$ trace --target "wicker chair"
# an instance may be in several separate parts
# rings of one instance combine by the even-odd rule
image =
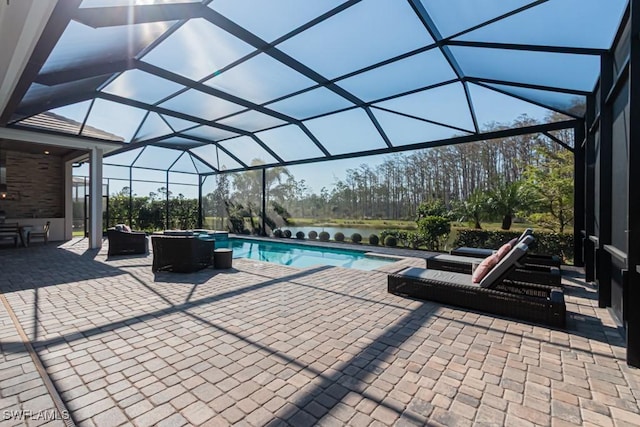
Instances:
[[[148,253],[148,240],[146,234],[143,232],[129,232],[116,230],[114,227],[107,230],[107,234],[109,243],[108,248],[108,256],[119,255],[142,254]]]
[[[479,284],[473,283],[469,274],[411,267],[388,276],[388,292],[393,294],[438,302],[470,309],[563,328],[566,321],[566,306],[562,289],[553,286],[504,280],[523,256],[527,246],[519,242],[510,253],[495,266]]]
[[[206,239],[195,236],[181,236],[155,235],[151,237],[153,253],[153,258],[152,271],[155,272],[163,270],[188,273],[202,269],[212,264],[215,242],[213,239]]]

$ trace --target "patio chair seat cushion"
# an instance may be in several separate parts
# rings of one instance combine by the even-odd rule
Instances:
[[[449,283],[453,283],[458,285],[471,286],[477,287],[478,285],[471,282],[468,274],[448,271],[427,269],[415,267],[411,267],[404,269],[401,273],[403,276]]]

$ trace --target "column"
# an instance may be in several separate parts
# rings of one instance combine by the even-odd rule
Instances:
[[[640,170],[638,166],[640,159],[640,74],[640,11],[640,0],[632,0],[630,17],[631,21],[631,45],[629,77],[630,81],[630,109],[628,159],[629,163],[628,172],[628,221],[627,240],[628,246],[627,261],[628,265],[626,289],[624,296],[624,305],[629,308],[626,310],[627,362],[630,366],[640,367],[640,312],[638,308],[640,304],[640,187],[638,183],[640,179]]]
[[[73,236],[73,199],[74,195],[73,192],[74,188],[73,183],[73,161],[66,161],[64,164],[64,235],[64,240],[70,240]]]
[[[102,149],[96,148],[92,148],[90,154],[90,183],[89,218],[90,222],[89,227],[89,249],[99,249],[102,245],[103,229],[102,206],[102,186],[103,166],[102,162],[103,158],[103,153]]]

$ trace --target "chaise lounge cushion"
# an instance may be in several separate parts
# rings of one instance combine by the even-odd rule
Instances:
[[[469,280],[469,275],[467,274],[447,271],[427,269],[415,267],[410,267],[402,270],[401,274],[404,276],[420,279],[424,279],[469,286],[474,286]]]

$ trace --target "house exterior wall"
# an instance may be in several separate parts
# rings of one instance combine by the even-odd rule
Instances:
[[[64,194],[65,182],[63,159],[52,155],[36,154],[11,151],[7,151],[7,186],[10,200],[0,200],[0,210],[4,210],[7,218],[63,218],[65,213]]]

